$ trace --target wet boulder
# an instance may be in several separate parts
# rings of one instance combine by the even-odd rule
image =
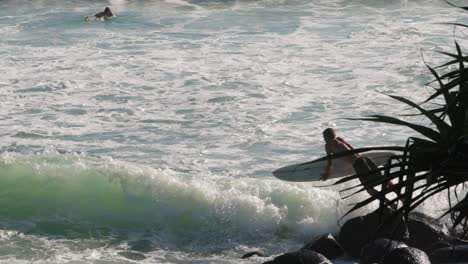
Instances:
[[[332,262],[321,254],[310,250],[303,249],[295,252],[292,252],[286,253],[277,257],[271,261],[269,261],[262,264],[332,264]]]
[[[429,256],[433,264],[444,263],[468,263],[468,246],[464,245],[458,245],[460,246],[443,247],[431,252]]]
[[[441,241],[439,242],[433,243],[429,248],[429,249],[425,251],[428,255],[429,254],[441,248],[443,248],[452,247],[453,245],[451,243],[443,241]]]
[[[365,264],[380,263],[383,258],[392,251],[398,248],[408,247],[405,243],[398,241],[391,240],[386,238],[382,238],[371,242],[365,245],[362,249],[360,259],[360,264]]]
[[[147,258],[144,254],[138,252],[126,251],[121,251],[123,252],[118,252],[118,256],[119,255],[126,258],[130,260],[139,261],[143,260]]]
[[[351,257],[359,258],[362,247],[371,241],[380,238],[388,238],[393,240],[405,242],[409,237],[409,235],[406,224],[402,217],[393,215],[393,210],[389,209],[384,209],[380,210],[377,210],[364,216],[356,217],[348,220],[343,226],[340,231],[339,238],[339,243]]]
[[[415,212],[417,213],[411,213],[407,221],[408,230],[410,235],[409,239],[407,242],[408,246],[417,248],[426,251],[434,244],[438,242],[451,242],[455,239],[451,236],[447,227],[439,221],[433,218],[422,213]]]
[[[149,252],[153,251],[155,247],[150,240],[138,240],[136,241],[129,242],[129,249],[133,251],[146,252],[146,253]]]
[[[266,256],[263,252],[257,251],[251,251],[253,252],[249,252],[245,254],[241,257],[241,259],[245,259],[249,258],[253,256],[266,257]]]
[[[344,250],[331,234],[325,234],[318,239],[309,243],[302,248],[302,249],[306,249],[314,251],[321,254],[327,258],[331,260],[340,257],[344,255]]]
[[[419,249],[410,247],[404,247],[402,248],[398,248],[393,250],[382,259],[381,264],[432,264],[427,254],[423,251]]]

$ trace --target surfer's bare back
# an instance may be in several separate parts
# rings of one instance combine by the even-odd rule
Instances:
[[[329,155],[340,152],[348,151],[354,149],[351,145],[342,138],[336,136],[335,130],[332,128],[328,128],[323,131],[323,135],[325,142],[325,150],[327,155]],[[352,154],[339,158],[348,164],[353,165],[357,159],[361,157],[359,154]],[[331,164],[332,164],[332,160],[330,157],[327,161],[324,172],[321,175],[321,180],[327,180],[329,176]]]

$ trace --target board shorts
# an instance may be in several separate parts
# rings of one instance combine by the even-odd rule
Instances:
[[[372,186],[372,182],[378,181],[382,176],[382,174],[378,171],[371,174],[368,173],[372,171],[379,169],[376,165],[371,159],[367,157],[361,156],[354,161],[353,166],[354,169],[356,173],[359,177],[359,179],[364,186],[368,185]]]

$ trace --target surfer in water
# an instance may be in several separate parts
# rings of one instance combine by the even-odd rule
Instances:
[[[370,195],[374,195],[380,192],[371,186],[372,182],[378,180],[379,177],[383,177],[381,173],[378,171],[370,174],[370,172],[378,169],[374,162],[369,158],[361,155],[357,153],[339,158],[348,163],[352,165],[357,175],[360,175],[359,179],[366,190]],[[332,128],[328,128],[323,131],[323,136],[326,143],[325,146],[325,150],[328,155],[335,153],[347,151],[355,149],[351,145],[342,138],[336,136],[336,131]],[[327,180],[329,176],[332,160],[333,159],[329,158],[325,167],[325,170],[322,174],[321,180]],[[393,186],[393,183],[389,182],[387,187]],[[386,199],[387,203],[390,200]]]
[[[97,19],[108,19],[114,17],[113,13],[112,12],[109,7],[106,7],[104,11],[96,14],[93,16],[88,16],[85,18],[86,20]]]

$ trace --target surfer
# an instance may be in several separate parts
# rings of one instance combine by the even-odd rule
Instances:
[[[93,16],[92,17],[88,16],[84,19],[89,20],[95,18],[95,19],[99,19],[103,18],[104,19],[108,19],[114,17],[113,13],[112,12],[109,7],[106,7],[104,11],[96,14]]]
[[[362,184],[366,189],[366,190],[371,196],[380,193],[373,186],[372,188],[372,183],[383,175],[378,171],[370,173],[372,171],[379,170],[375,163],[369,158],[356,153],[339,158],[343,161],[352,165],[357,175],[360,175],[359,179]],[[336,136],[336,131],[332,128],[328,128],[323,131],[323,136],[326,143],[325,146],[325,150],[328,155],[341,152],[353,150],[354,148],[347,142],[342,138]],[[333,159],[329,158],[325,167],[325,171],[321,174],[321,180],[327,180],[329,176],[332,160]],[[393,183],[389,182],[387,187],[393,186]],[[385,200],[388,202],[388,199]]]

